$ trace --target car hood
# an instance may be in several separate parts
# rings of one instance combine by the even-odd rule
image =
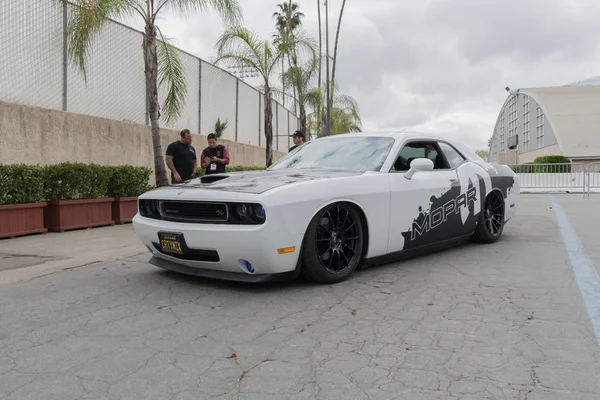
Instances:
[[[177,185],[177,187],[240,192],[259,194],[278,187],[316,180],[325,180],[360,175],[364,172],[329,169],[288,169],[271,171],[263,170],[212,174],[188,181],[185,183]]]

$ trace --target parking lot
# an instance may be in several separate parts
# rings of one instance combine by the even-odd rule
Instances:
[[[600,249],[595,228],[600,222],[600,196],[523,194],[515,218],[507,224],[501,241],[491,245],[468,245],[422,257],[359,271],[348,281],[327,287],[300,281],[258,285],[203,280],[163,271],[146,263],[147,255],[85,266],[33,279],[0,286],[0,399],[39,400],[166,399],[432,399],[597,400],[600,396],[600,346],[586,310],[598,310],[600,291],[591,277],[582,283],[577,275],[588,259],[564,243],[579,240],[597,269],[600,265]],[[565,220],[573,227],[560,232]],[[556,204],[565,214],[557,219]]]

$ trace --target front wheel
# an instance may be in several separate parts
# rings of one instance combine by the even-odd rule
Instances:
[[[342,281],[349,277],[358,267],[362,258],[364,243],[364,228],[360,216],[355,207],[348,204],[332,204],[321,210],[313,219],[309,225],[303,243],[303,254],[302,273],[307,279],[315,282],[328,284]]]
[[[480,213],[477,226],[473,236],[474,241],[482,243],[492,243],[498,240],[502,233],[505,221],[504,217],[505,213],[505,204],[503,195],[497,191],[492,191],[485,199],[483,208]]]

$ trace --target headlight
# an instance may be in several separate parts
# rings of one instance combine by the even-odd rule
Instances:
[[[246,204],[237,204],[235,208],[237,217],[242,220],[246,217],[247,213],[247,208]]]
[[[254,224],[261,224],[265,222],[266,215],[264,207],[260,204],[254,203],[230,203],[230,209],[235,218],[230,219],[229,223]]]
[[[264,222],[265,218],[265,211],[264,206],[263,206],[259,204],[254,204],[253,208],[253,212],[252,214],[254,219],[258,222]]]

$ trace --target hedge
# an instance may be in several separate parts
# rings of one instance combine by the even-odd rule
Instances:
[[[40,167],[35,165],[11,164],[6,165],[0,164],[0,205],[34,203],[44,200],[44,194],[43,179],[40,171]]]
[[[137,167],[126,165],[124,166],[118,166],[108,167],[111,171],[111,178],[109,181],[107,189],[108,197],[135,197],[153,188],[148,183],[153,170],[147,167]]]
[[[18,164],[0,164],[0,205],[34,203],[39,201],[89,199],[111,197],[135,197],[154,188],[148,184],[153,169],[146,167],[125,165],[121,166],[106,166],[94,164],[64,162],[45,166]],[[226,171],[231,172],[253,170],[265,170],[265,167],[251,166],[228,166]],[[198,171],[197,176],[201,176],[203,171]]]
[[[572,171],[571,161],[567,157],[560,155],[549,155],[547,156],[542,156],[535,158],[533,162],[524,163],[519,165],[511,166],[511,169],[516,173],[568,173]],[[560,164],[558,165],[547,165],[549,164]]]

